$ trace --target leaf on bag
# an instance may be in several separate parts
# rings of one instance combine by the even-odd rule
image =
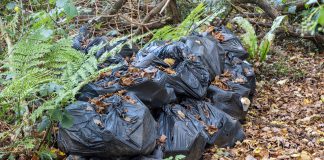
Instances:
[[[114,75],[116,75],[114,76],[118,78],[122,76],[121,75],[119,71],[117,73],[116,71]]]
[[[92,98],[94,99],[90,99],[90,103],[99,107],[106,107],[109,105],[101,101],[101,97],[100,99],[98,98]]]
[[[110,81],[106,83],[107,88],[108,87],[113,85],[114,84],[116,83],[114,81]]]
[[[97,119],[93,119],[94,123],[99,126],[102,127],[103,127],[103,125],[101,121]]]
[[[98,78],[99,79],[103,79],[104,77],[108,77],[111,73],[112,72],[104,72],[100,74]]]
[[[206,31],[206,32],[210,33],[214,31],[215,27],[213,26],[209,26]]]
[[[172,74],[171,75],[176,73],[175,70],[174,70],[170,68],[166,68],[164,71],[168,74]]]
[[[129,103],[132,104],[136,104],[136,100],[133,99],[129,96],[123,96],[123,99]]]
[[[211,34],[215,37],[214,38],[221,42],[223,42],[225,40],[224,35],[223,36],[221,32],[213,32],[213,34]]]
[[[140,72],[140,69],[138,68],[133,67],[129,67],[128,70],[129,73],[136,73]]]
[[[212,135],[218,131],[218,128],[213,125],[207,125],[205,129],[207,130],[210,135]]]
[[[117,92],[117,95],[122,96],[126,93],[128,92],[125,90],[121,90]]]
[[[133,79],[129,77],[122,77],[120,80],[120,84],[124,86],[129,86],[133,84]]]
[[[182,111],[178,110],[177,113],[180,118],[183,119],[185,118],[185,115]]]
[[[123,119],[127,122],[131,122],[131,118],[130,117],[126,117]]]
[[[225,71],[221,76],[223,77],[227,77],[228,78],[232,77],[232,75],[230,71],[226,70]]]
[[[170,66],[173,66],[175,62],[175,60],[171,58],[165,58],[163,61]]]
[[[213,80],[211,84],[217,86],[217,87],[222,89],[225,90],[229,90],[230,89],[227,85],[227,84],[222,81],[219,76],[216,76],[214,80],[214,82]]]
[[[237,77],[232,81],[235,83],[242,83],[240,84],[245,83],[246,83],[246,80],[241,76]]]
[[[253,68],[251,69],[248,68],[244,68],[243,70],[246,76],[247,75],[253,73]]]
[[[159,139],[160,144],[161,143],[165,143],[167,139],[167,136],[163,134],[162,134]]]

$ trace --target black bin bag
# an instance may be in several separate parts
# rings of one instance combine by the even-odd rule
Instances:
[[[194,99],[190,99],[188,98],[180,104],[187,107],[187,110],[198,120],[203,124],[204,130],[208,136],[207,139],[207,143],[212,145],[215,144],[220,147],[230,147],[234,146],[236,141],[242,141],[245,137],[242,127],[239,121],[226,113],[222,111],[215,106],[208,102],[202,101],[198,101]]]
[[[103,99],[102,103],[107,105],[103,115],[96,112],[97,106],[91,105],[90,103],[78,101],[75,103],[68,106],[66,110],[73,118],[73,123],[72,127],[66,129],[66,128],[59,127],[58,140],[58,145],[61,150],[68,154],[77,155],[88,157],[97,157],[109,159],[115,157],[129,157],[141,155],[148,155],[155,149],[157,136],[157,125],[148,108],[133,94],[128,93],[124,96],[114,95],[108,98]]]
[[[169,43],[162,41],[154,41],[144,48],[139,51],[133,63],[135,67],[139,67],[143,68],[151,65],[154,66],[168,68],[174,70],[175,72],[174,74],[162,73],[157,75],[158,79],[166,79],[166,86],[173,89],[178,95],[182,95],[189,96],[196,98],[202,98],[206,93],[208,85],[210,81],[210,77],[209,68],[204,65],[204,61],[199,59],[196,55],[190,54],[188,46],[184,43],[180,41],[173,42]],[[164,59],[171,59],[175,62],[171,66],[165,63]],[[207,59],[207,54],[204,54],[204,59]],[[212,62],[215,63],[221,62],[220,60],[217,62]],[[221,68],[217,69],[220,70]]]
[[[186,60],[182,62],[175,68],[175,74],[166,74],[167,78],[166,79],[167,86],[168,86],[174,89],[177,94],[193,97],[199,99],[206,95],[208,86],[210,82],[210,75],[206,67],[200,62],[195,61],[191,60]]]
[[[243,121],[244,120],[247,113],[248,106],[244,106],[241,101],[242,97],[241,95],[235,92],[231,91],[226,91],[219,88],[215,86],[212,85],[208,87],[207,95],[213,105],[214,106],[228,114],[233,117],[241,121]]]
[[[189,53],[194,55],[197,56],[198,60],[204,64],[207,67],[211,77],[214,77],[221,74],[224,68],[225,51],[224,50],[216,39],[207,34],[208,35],[194,35],[185,37],[180,40],[184,42],[190,51]],[[190,55],[185,55],[186,57]],[[184,52],[184,54],[186,53],[188,52]]]
[[[185,155],[187,160],[197,160],[201,157],[205,147],[206,143],[206,135],[203,130],[203,126],[193,116],[193,115],[186,111],[182,106],[178,105],[168,105],[164,107],[164,111],[161,114],[158,120],[158,132],[159,136],[166,136],[166,141],[161,144],[163,149],[165,159],[166,158],[172,156],[181,155]]]
[[[125,89],[128,91],[133,93],[143,102],[151,109],[156,108],[160,108],[165,105],[176,100],[176,96],[173,88],[168,88],[165,84],[166,78],[162,79],[155,77],[156,72],[162,72],[152,66],[144,69],[141,69],[128,66],[123,66],[113,71],[110,75],[106,76],[99,80],[95,82],[89,83],[80,89],[79,94],[76,96],[78,100],[87,101],[98,96],[116,92]],[[121,82],[124,77],[128,77],[132,84],[128,86],[123,85]],[[150,74],[153,76],[141,76],[145,74]]]
[[[240,81],[239,83],[250,90],[249,95],[250,96],[248,96],[251,100],[255,92],[256,84],[256,80],[254,71],[252,65],[245,61],[243,61],[240,59],[236,57],[231,58],[233,59],[226,59],[225,64],[225,71],[231,72],[233,79],[236,79]]]
[[[237,57],[241,59],[245,59],[248,58],[248,52],[246,51],[241,43],[240,39],[237,37],[229,30],[224,26],[220,26],[222,27],[217,27],[215,28],[216,32],[220,32],[224,37],[224,40],[222,41],[220,41],[220,43],[223,48],[227,53],[229,57]]]

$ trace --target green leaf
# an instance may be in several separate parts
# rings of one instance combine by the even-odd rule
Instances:
[[[257,51],[257,37],[255,33],[255,31],[252,25],[249,21],[242,17],[236,17],[232,20],[235,22],[243,29],[246,33],[241,36],[242,41],[245,46],[247,47],[249,53],[252,58],[256,55]]]
[[[324,26],[324,8],[323,6],[319,12],[318,23],[323,26]]]
[[[273,32],[279,27],[280,27],[281,24],[286,17],[287,16],[278,16],[273,22],[272,27],[271,25],[271,30],[268,32]]]
[[[281,23],[282,23],[286,16],[278,16],[274,21],[272,26],[270,30],[263,38],[260,44],[259,49],[259,53],[261,61],[263,61],[265,60],[267,55],[269,51],[273,41],[275,37],[275,35],[274,33],[277,28],[280,27]]]
[[[61,123],[61,126],[64,128],[70,128],[73,124],[73,117],[66,112],[63,114],[63,115]]]
[[[263,39],[260,45],[259,52],[261,61],[264,61],[266,58],[267,54],[269,51],[272,44],[273,38],[274,40],[274,35],[272,34],[267,34]],[[270,37],[265,37],[268,36]]]
[[[58,109],[55,109],[50,111],[51,115],[51,120],[58,121],[62,121],[63,115],[62,111]]]
[[[77,9],[72,3],[68,3],[68,4],[64,6],[64,11],[68,17],[70,19],[71,19],[78,15],[78,13]]]
[[[177,155],[175,158],[175,160],[181,160],[185,158],[187,156],[183,155]]]
[[[47,116],[43,116],[42,119],[41,123],[38,124],[37,129],[38,132],[42,132],[43,131],[47,128],[48,128],[51,122]]]
[[[57,0],[56,3],[56,7],[61,8],[62,8],[70,1],[68,0]]]

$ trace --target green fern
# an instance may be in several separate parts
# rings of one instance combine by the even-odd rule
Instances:
[[[255,31],[253,27],[248,20],[247,20],[242,17],[236,17],[232,20],[236,23],[246,32],[242,35],[241,34],[243,44],[246,45],[251,58],[254,58],[257,52],[258,47],[257,44],[257,37],[255,33]]]
[[[251,58],[258,58],[262,61],[264,61],[269,51],[273,41],[275,37],[275,31],[281,24],[285,18],[287,16],[278,16],[273,22],[273,24],[269,32],[265,35],[260,43],[259,47],[257,37],[255,33],[255,31],[253,27],[248,20],[242,17],[236,17],[232,20],[239,25],[245,32],[241,37],[243,44],[246,46]],[[255,57],[257,56],[257,53],[259,57]]]
[[[263,38],[260,44],[259,49],[259,54],[261,61],[264,61],[266,58],[266,56],[269,51],[273,41],[275,37],[275,33],[274,33],[277,28],[280,27],[281,23],[282,23],[286,16],[278,16],[274,21],[272,26],[270,30]]]

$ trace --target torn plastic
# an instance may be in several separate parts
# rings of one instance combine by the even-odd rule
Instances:
[[[100,104],[105,104],[103,106],[93,105],[87,102],[83,102],[79,101],[66,107],[66,111],[74,118],[73,126],[67,129],[60,127],[58,137],[58,145],[61,150],[68,154],[77,155],[88,157],[112,158],[115,157],[129,157],[141,155],[148,155],[155,149],[157,136],[157,125],[148,108],[133,94],[128,93],[123,96],[115,95],[101,100]],[[104,113],[99,115],[98,110],[100,110]],[[104,110],[100,109],[105,106]]]
[[[208,102],[195,100],[196,99],[189,99],[189,98],[184,101],[181,104],[186,107],[189,112],[197,119],[204,128],[205,135],[207,135],[206,141],[210,144],[215,144],[220,147],[229,147],[234,146],[236,141],[240,141],[244,139],[245,136],[241,125],[238,120],[223,112],[223,111],[217,108],[219,107]],[[200,126],[196,126],[197,128]]]
[[[186,110],[182,106],[178,105],[166,105],[164,109],[159,118],[158,123],[159,128],[158,130],[159,136],[166,136],[166,141],[160,142],[164,152],[164,157],[174,156],[179,155],[185,155],[187,160],[195,160],[201,157],[205,147],[206,143],[206,136],[203,130],[203,127],[198,120],[197,120]]]

